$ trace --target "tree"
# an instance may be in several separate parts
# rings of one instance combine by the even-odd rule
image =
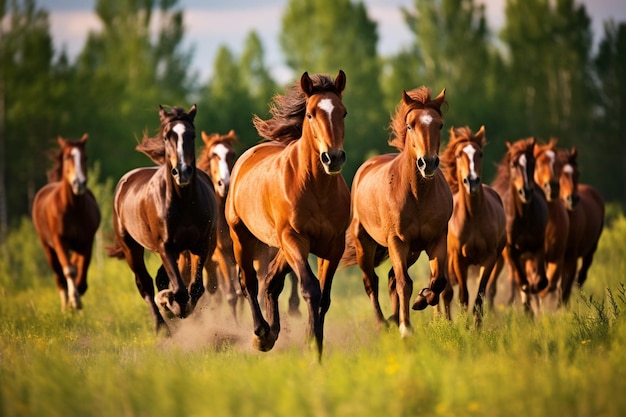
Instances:
[[[282,29],[279,40],[288,66],[294,70],[298,77],[305,71],[312,73],[326,73],[335,76],[341,68],[347,75],[347,84],[343,100],[348,112],[346,121],[345,144],[348,161],[343,174],[349,182],[357,168],[370,154],[388,151],[386,129],[388,125],[390,109],[383,108],[383,96],[380,84],[381,67],[376,50],[378,39],[376,24],[368,17],[365,7],[362,3],[352,3],[348,0],[290,0],[282,19]]]

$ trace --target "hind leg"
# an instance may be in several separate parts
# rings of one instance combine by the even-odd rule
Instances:
[[[578,273],[577,284],[579,288],[583,285],[587,278],[588,271],[593,261],[594,254],[597,248],[597,243],[583,258],[581,267]]]
[[[382,312],[379,301],[379,278],[375,271],[375,253],[377,244],[359,224],[354,224],[351,228],[355,238],[354,242],[356,250],[356,259],[359,267],[363,273],[362,277],[365,291],[372,304],[377,322],[382,325],[386,325],[386,321]],[[394,280],[394,290],[395,288],[395,278]]]

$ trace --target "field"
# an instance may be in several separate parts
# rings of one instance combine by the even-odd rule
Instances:
[[[51,272],[47,268],[30,223],[26,219],[20,229],[12,233],[0,263],[0,416],[289,416],[405,416],[428,415],[467,416],[626,416],[626,218],[616,214],[605,231],[584,291],[574,291],[570,307],[531,319],[517,308],[498,306],[486,316],[482,330],[473,329],[471,317],[456,308],[452,323],[434,314],[433,309],[412,313],[415,335],[401,341],[396,328],[378,330],[356,267],[343,270],[335,278],[332,306],[326,320],[325,351],[320,365],[312,349],[304,345],[303,320],[282,315],[285,322],[277,346],[267,354],[255,351],[249,342],[252,331],[247,305],[240,308],[240,324],[235,326],[225,307],[210,298],[190,318],[172,323],[176,329],[171,339],[157,339],[152,330],[147,306],[139,296],[126,263],[104,257],[102,238],[98,240],[82,312],[62,314]],[[416,289],[425,284],[426,263],[421,259],[412,269]],[[387,296],[382,296],[384,311],[389,311]],[[153,272],[157,259],[150,257]],[[285,293],[280,301],[286,305]]]

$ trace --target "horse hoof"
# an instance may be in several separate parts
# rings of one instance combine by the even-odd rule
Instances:
[[[439,295],[428,288],[425,288],[420,291],[412,307],[415,310],[421,310],[425,309],[429,305],[434,306],[438,304],[439,300]]]
[[[424,310],[428,305],[428,303],[425,296],[423,296],[421,292],[416,298],[412,307],[413,310]]]
[[[270,338],[262,338],[256,335],[254,335],[252,339],[252,344],[254,348],[260,351],[265,352],[270,351],[273,347],[275,343],[275,341]]]
[[[411,327],[406,325],[405,323],[401,323],[399,326],[400,336],[404,339],[410,337],[413,333],[413,331]]]

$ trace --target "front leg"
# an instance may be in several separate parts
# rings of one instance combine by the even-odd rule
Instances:
[[[427,254],[429,258],[429,262],[431,273],[429,287],[421,290],[414,303],[413,309],[420,310],[424,309],[428,305],[434,306],[438,304],[439,300],[439,294],[445,289],[448,282],[447,271],[447,230],[437,239],[429,244],[426,249]]]
[[[345,247],[345,235],[342,235],[334,240],[332,249],[329,252],[328,259],[318,258],[318,278],[320,283],[322,294],[320,309],[320,320],[323,328],[326,313],[328,312],[331,302],[331,291],[334,275],[337,269],[340,260],[343,254]]]
[[[413,283],[408,273],[408,265],[407,261],[409,254],[409,248],[407,244],[396,237],[389,240],[389,255],[395,277],[395,286],[398,299],[398,314],[399,330],[402,338],[410,336],[413,332],[410,317],[410,311],[409,304],[413,288]]]
[[[171,245],[164,243],[159,250],[163,267],[170,281],[170,289],[166,291],[174,296],[170,297],[164,297],[164,300],[168,309],[175,315],[184,318],[186,314],[186,306],[189,299],[189,294],[182,279],[178,266],[178,262],[180,253],[174,249]]]
[[[65,288],[67,289],[67,299],[71,308],[77,310],[82,308],[79,292],[76,286],[76,279],[78,274],[76,266],[70,261],[70,251],[68,247],[59,236],[55,236],[53,240],[53,248],[60,266],[61,266],[63,275],[66,282]]]

